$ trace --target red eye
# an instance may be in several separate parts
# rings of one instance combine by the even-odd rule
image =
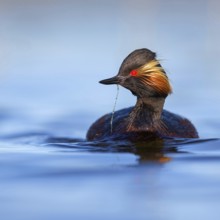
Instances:
[[[138,74],[137,70],[132,70],[130,73],[131,76],[136,76]]]

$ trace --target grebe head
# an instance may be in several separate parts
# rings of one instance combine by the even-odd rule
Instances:
[[[111,84],[118,84],[128,89],[135,95],[140,98],[149,97],[165,97],[172,92],[172,89],[167,76],[165,72],[156,58],[156,54],[150,50],[145,48],[143,49],[139,49],[134,51],[127,56],[122,63],[120,68],[118,74],[114,77],[100,81],[100,83],[108,85]]]

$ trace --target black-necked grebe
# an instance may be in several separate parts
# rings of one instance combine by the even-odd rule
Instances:
[[[172,91],[172,89],[167,76],[164,70],[156,58],[156,54],[150,50],[145,48],[136,50],[129,54],[122,63],[118,74],[114,77],[100,81],[100,83],[108,85],[111,84],[117,84],[122,86],[131,91],[133,95],[137,96],[137,101],[135,106],[117,111],[115,112],[112,127],[110,125],[112,113],[110,113],[105,115],[96,121],[89,129],[87,133],[87,140],[114,139],[136,141],[144,141],[153,138],[167,138],[171,137],[186,138],[197,138],[198,134],[195,128],[191,122],[185,118],[162,109],[166,98]]]

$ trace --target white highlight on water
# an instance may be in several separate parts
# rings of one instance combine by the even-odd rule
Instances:
[[[119,86],[117,83],[117,91],[115,100],[114,104],[111,118],[110,122],[111,130],[111,134],[113,131],[113,122],[114,116],[116,105],[118,99],[119,93]]]

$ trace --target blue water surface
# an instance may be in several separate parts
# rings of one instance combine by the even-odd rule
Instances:
[[[220,143],[219,139],[220,119],[219,65],[220,49],[219,45],[220,31],[220,4],[216,1],[201,0],[189,1],[156,0],[106,1],[97,0],[87,1],[78,1],[58,0],[50,1],[2,0],[0,4],[0,177],[0,220],[46,220],[50,219],[109,220],[116,219],[137,220],[152,220],[219,219],[220,193]],[[116,87],[99,85],[98,81],[116,74],[123,59],[133,50],[146,47],[156,52],[171,81],[174,93],[167,98],[165,108],[189,118],[199,131],[200,139],[172,139],[152,141],[143,143],[131,143],[124,141],[89,142],[85,140],[86,131],[97,118],[112,110],[116,93]],[[127,90],[121,88],[116,109],[135,105],[135,97]]]

